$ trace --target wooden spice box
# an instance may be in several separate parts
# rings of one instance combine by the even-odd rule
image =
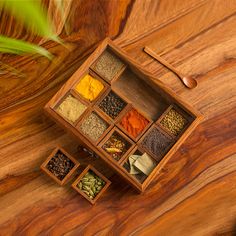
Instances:
[[[72,187],[80,194],[92,204],[95,204],[96,202],[106,190],[109,186],[111,183],[108,179],[97,170],[91,165],[88,165],[72,184]],[[103,187],[95,197],[95,198],[92,199],[88,197],[89,196],[85,193],[77,186],[82,179],[85,175],[87,172],[91,171],[97,176],[102,179],[105,183],[105,185]]]
[[[99,46],[45,106],[45,111],[55,122],[73,135],[89,149],[93,151],[128,182],[140,192],[144,191],[150,183],[157,175],[161,169],[187,137],[195,128],[199,124],[203,117],[200,113],[186,103],[152,75],[119,48],[107,37]],[[89,73],[97,78],[105,84],[105,88],[93,102],[87,102],[80,96],[76,97],[82,101],[82,100],[88,105],[88,109],[81,116],[75,124],[68,122],[55,111],[55,108],[65,95],[69,93],[74,94],[74,89],[80,80],[84,76]],[[129,156],[137,150],[141,153],[147,152],[151,159],[156,161],[156,166],[150,174],[141,180],[131,175],[123,165],[127,161]],[[129,110],[131,105],[148,120],[150,121],[148,125],[139,136],[135,139],[124,129],[120,127],[119,123],[122,118]],[[130,142],[131,147],[119,161],[115,161],[102,149],[102,145],[111,135],[115,129]],[[97,140],[93,141],[81,132],[81,126],[86,118],[86,115],[92,111],[98,113],[101,118],[110,125],[107,129]],[[171,142],[166,149],[163,155],[156,156],[142,145],[142,142],[151,131],[155,127],[165,136],[171,139]],[[128,104],[119,114],[114,120],[106,114],[99,108],[99,104],[109,92],[111,90]],[[161,121],[172,107],[182,116],[186,119],[187,123],[179,133],[175,136],[161,124]],[[107,52],[112,53],[112,62],[117,59],[120,70],[116,71],[115,65],[110,62],[106,64],[104,58],[109,58],[104,56]],[[112,80],[101,77],[106,72],[110,75],[114,72],[109,71],[109,67],[116,72]],[[178,129],[178,123],[173,120],[171,124],[174,124]],[[161,147],[164,144],[159,141]],[[101,57],[103,59],[100,64]],[[99,73],[95,72],[99,69]]]
[[[60,185],[62,186],[66,184],[70,179],[80,165],[80,163],[72,156],[61,147],[56,147],[46,160],[43,162],[40,168],[41,168],[41,170],[54,180]],[[74,166],[65,177],[61,180],[56,177],[47,167],[48,164],[51,159],[59,152],[61,153],[69,159],[74,163]]]

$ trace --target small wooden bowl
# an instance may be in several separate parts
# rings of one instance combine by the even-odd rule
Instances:
[[[80,194],[92,204],[95,204],[96,202],[106,190],[108,188],[111,183],[112,182],[108,179],[97,170],[91,165],[88,165],[78,177],[78,178],[73,182],[72,187]],[[101,179],[105,181],[105,184],[98,194],[96,195],[94,199],[90,199],[84,192],[77,187],[77,186],[80,181],[84,176],[86,173],[90,171],[91,170],[96,175],[101,178]]]
[[[56,147],[46,160],[44,161],[40,167],[42,171],[52,178],[53,179],[60,185],[62,186],[66,184],[74,173],[75,173],[76,169],[79,167],[80,163],[73,157],[62,148],[60,147]],[[55,156],[58,151],[59,153],[59,151],[68,158],[74,163],[74,166],[69,172],[63,179],[64,180],[59,180],[52,172],[51,173],[47,167],[48,162]]]

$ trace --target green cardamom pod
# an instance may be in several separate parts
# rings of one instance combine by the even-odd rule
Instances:
[[[96,192],[96,188],[94,186],[91,188],[94,194]]]
[[[88,186],[84,185],[83,184],[83,189],[89,191],[90,189]]]
[[[90,193],[88,191],[84,190],[83,191],[86,195],[90,196]]]
[[[94,194],[92,190],[90,188],[89,193],[91,196],[94,196]]]

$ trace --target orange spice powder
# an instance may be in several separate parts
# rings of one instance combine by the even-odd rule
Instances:
[[[122,127],[126,130],[127,130],[128,133],[135,138],[143,131],[148,124],[149,122],[146,118],[141,115],[137,110],[133,109],[127,113],[122,119],[120,123]]]

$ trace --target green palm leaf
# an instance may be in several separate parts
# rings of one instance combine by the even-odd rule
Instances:
[[[24,24],[26,26],[39,35],[57,42],[61,43],[61,41],[53,31],[52,24],[48,21],[46,13],[42,7],[41,6],[41,2],[38,0],[0,0],[0,7],[3,7],[11,13],[16,19],[21,20]]]
[[[29,53],[32,54],[39,54],[46,57],[51,60],[53,57],[51,53],[42,47],[20,40],[2,36],[0,34],[0,52],[5,53],[10,53],[20,55]]]

